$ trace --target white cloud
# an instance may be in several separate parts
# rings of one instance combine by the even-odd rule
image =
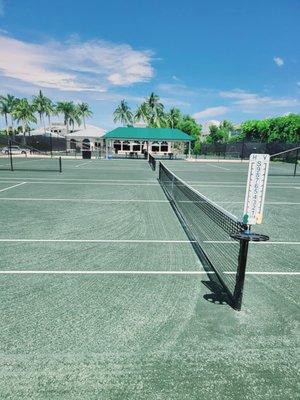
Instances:
[[[244,91],[240,89],[236,89],[229,91],[222,91],[218,94],[223,98],[232,99],[234,105],[238,106],[245,112],[252,112],[256,110],[258,111],[275,108],[294,107],[300,105],[300,100],[293,98],[278,98],[267,96],[262,96],[258,94]]]
[[[189,88],[185,85],[180,83],[162,83],[156,86],[159,93],[161,93],[165,94],[169,96],[174,96],[179,97],[177,96],[192,98],[190,97],[194,97],[199,94],[198,93],[197,91]]]
[[[37,44],[26,42],[0,35],[0,75],[36,86],[47,88],[52,88],[65,91],[95,91],[102,92],[113,86],[128,86],[138,82],[144,82],[150,80],[155,73],[151,65],[152,55],[150,51],[138,51],[126,44],[115,44],[99,40],[83,42],[73,38],[66,42],[53,42],[42,44]]]
[[[226,114],[229,110],[229,108],[224,106],[216,106],[218,107],[214,107],[208,108],[194,114],[193,115],[194,118],[197,119],[203,119],[221,115]]]
[[[280,57],[274,57],[273,60],[277,65],[278,66],[280,67],[284,65],[284,60]]]
[[[300,81],[296,83],[298,84],[296,85],[300,86]]]

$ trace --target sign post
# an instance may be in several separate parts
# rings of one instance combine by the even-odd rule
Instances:
[[[240,243],[238,268],[237,269],[236,282],[234,292],[234,308],[240,311],[242,303],[243,293],[246,269],[249,242],[254,241],[252,242],[268,241],[269,237],[268,236],[251,232],[251,225],[261,224],[263,215],[263,210],[268,172],[270,156],[267,154],[251,154],[249,162],[248,178],[243,217],[243,223],[245,227],[243,231],[239,233],[230,235],[232,238]]]
[[[247,184],[246,194],[244,208],[243,219],[243,223],[249,226],[249,225],[262,224],[264,202],[266,189],[267,180],[270,158],[270,154],[251,154],[249,161],[248,179]]]

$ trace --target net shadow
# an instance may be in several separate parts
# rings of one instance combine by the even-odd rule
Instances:
[[[221,280],[202,249],[200,245],[191,231],[187,226],[184,219],[169,194],[167,190],[162,185],[162,188],[171,205],[171,206],[187,236],[189,240],[209,279],[209,281],[200,281],[211,291],[203,296],[203,298],[208,301],[217,304],[226,304],[234,308],[234,304],[235,302],[230,291],[227,288],[223,281]]]

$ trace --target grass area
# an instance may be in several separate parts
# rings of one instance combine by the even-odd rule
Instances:
[[[299,177],[269,176],[264,223],[257,230],[270,236],[270,243],[250,246],[249,261],[246,280],[243,310],[237,313],[227,305],[210,302],[210,291],[204,283],[208,281],[201,264],[157,181],[156,176],[144,160],[65,160],[63,174],[36,170],[0,171],[0,209],[3,228],[0,233],[0,354],[0,399],[160,399],[197,400],[205,397],[216,399],[293,399],[297,397],[299,379],[295,356],[298,347],[297,330],[299,303],[298,295],[300,234],[297,218],[300,210],[300,184]],[[237,215],[241,216],[247,171],[247,164],[215,163],[192,163],[181,161],[167,161],[168,167],[207,196]],[[94,271],[102,274],[85,274]]]

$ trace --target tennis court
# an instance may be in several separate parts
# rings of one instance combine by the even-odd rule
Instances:
[[[300,190],[300,178],[274,174],[269,177],[263,225],[255,230],[270,236],[270,242],[250,244],[250,250],[242,311],[237,312],[226,304],[213,303],[207,283],[209,279],[187,236],[157,180],[157,175],[144,160],[83,160],[63,159],[63,172],[34,170],[0,171],[0,198],[1,218],[0,249],[0,307],[1,313],[0,340],[0,399],[200,399],[204,397],[218,399],[295,399],[299,390],[299,378],[296,354],[299,344],[297,333],[299,309]],[[242,213],[247,171],[247,163],[165,161],[166,166],[200,192],[240,218]]]

